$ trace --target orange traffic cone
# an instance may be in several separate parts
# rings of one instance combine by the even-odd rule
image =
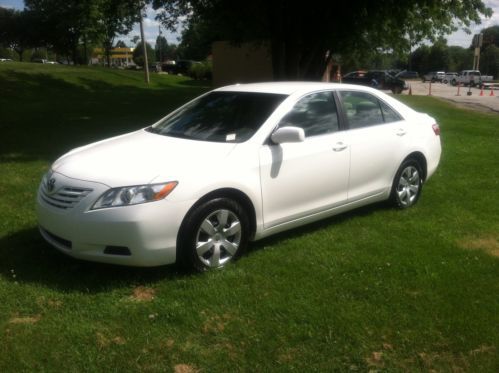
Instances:
[[[490,92],[490,96],[495,96],[494,92],[492,87],[491,86]]]
[[[484,96],[483,87],[482,85],[481,91],[479,95],[480,96]]]
[[[412,95],[412,87],[410,84],[409,89],[408,95]]]

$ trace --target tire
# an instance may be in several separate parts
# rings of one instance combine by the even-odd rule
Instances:
[[[243,254],[247,245],[249,234],[249,222],[247,214],[239,203],[231,199],[223,198],[217,198],[203,203],[190,212],[182,224],[177,242],[177,255],[181,264],[199,272],[223,267],[231,261],[235,260]]]
[[[457,82],[454,78],[451,82],[452,86],[456,86],[457,84]]]
[[[448,80],[446,79],[444,79],[443,82],[444,84],[448,84]]]
[[[397,172],[393,181],[391,195],[390,199],[395,206],[402,209],[408,208],[417,203],[422,191],[423,182],[422,175],[423,175],[421,166],[415,159],[407,159],[402,163]]]

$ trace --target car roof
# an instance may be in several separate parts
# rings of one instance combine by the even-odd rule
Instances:
[[[348,90],[361,91],[373,94],[382,99],[399,112],[405,118],[414,115],[415,111],[411,108],[392,97],[372,87],[352,84],[317,82],[269,82],[267,83],[259,83],[239,84],[221,87],[211,92],[250,92],[259,93],[282,94],[290,96],[294,95],[299,96],[305,95],[309,93],[326,90]]]
[[[221,87],[214,91],[229,91],[246,92],[269,93],[291,95],[295,93],[304,93],[330,89],[351,89],[368,91],[372,91],[372,88],[357,85],[337,83],[315,82],[270,82],[266,83],[261,83],[239,84]]]

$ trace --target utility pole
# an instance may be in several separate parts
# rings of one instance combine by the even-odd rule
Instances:
[[[146,44],[144,36],[143,22],[142,18],[143,16],[142,14],[143,8],[139,9],[140,29],[142,44],[143,49],[144,65],[145,81],[148,85],[150,81],[149,74],[149,69],[147,55],[147,51]]]
[[[480,52],[480,48],[482,47],[483,39],[483,34],[481,33],[479,34],[474,35],[473,42],[472,42],[474,49],[474,55],[473,70],[479,70]]]
[[[161,29],[161,25],[158,25],[159,32],[159,36],[158,40],[159,44],[158,49],[159,47],[159,59],[160,65],[162,68],[162,47],[161,36],[162,34]]]

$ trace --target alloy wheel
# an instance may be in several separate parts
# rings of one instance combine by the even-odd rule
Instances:
[[[229,210],[225,209],[219,209],[209,214],[201,223],[197,232],[196,239],[196,252],[199,259],[205,266],[212,268],[222,267],[235,256],[241,242],[242,229],[240,220],[236,214]]]
[[[419,173],[416,167],[410,165],[405,168],[400,175],[396,191],[399,200],[402,207],[408,207],[412,205],[416,202],[421,185],[421,181]]]

